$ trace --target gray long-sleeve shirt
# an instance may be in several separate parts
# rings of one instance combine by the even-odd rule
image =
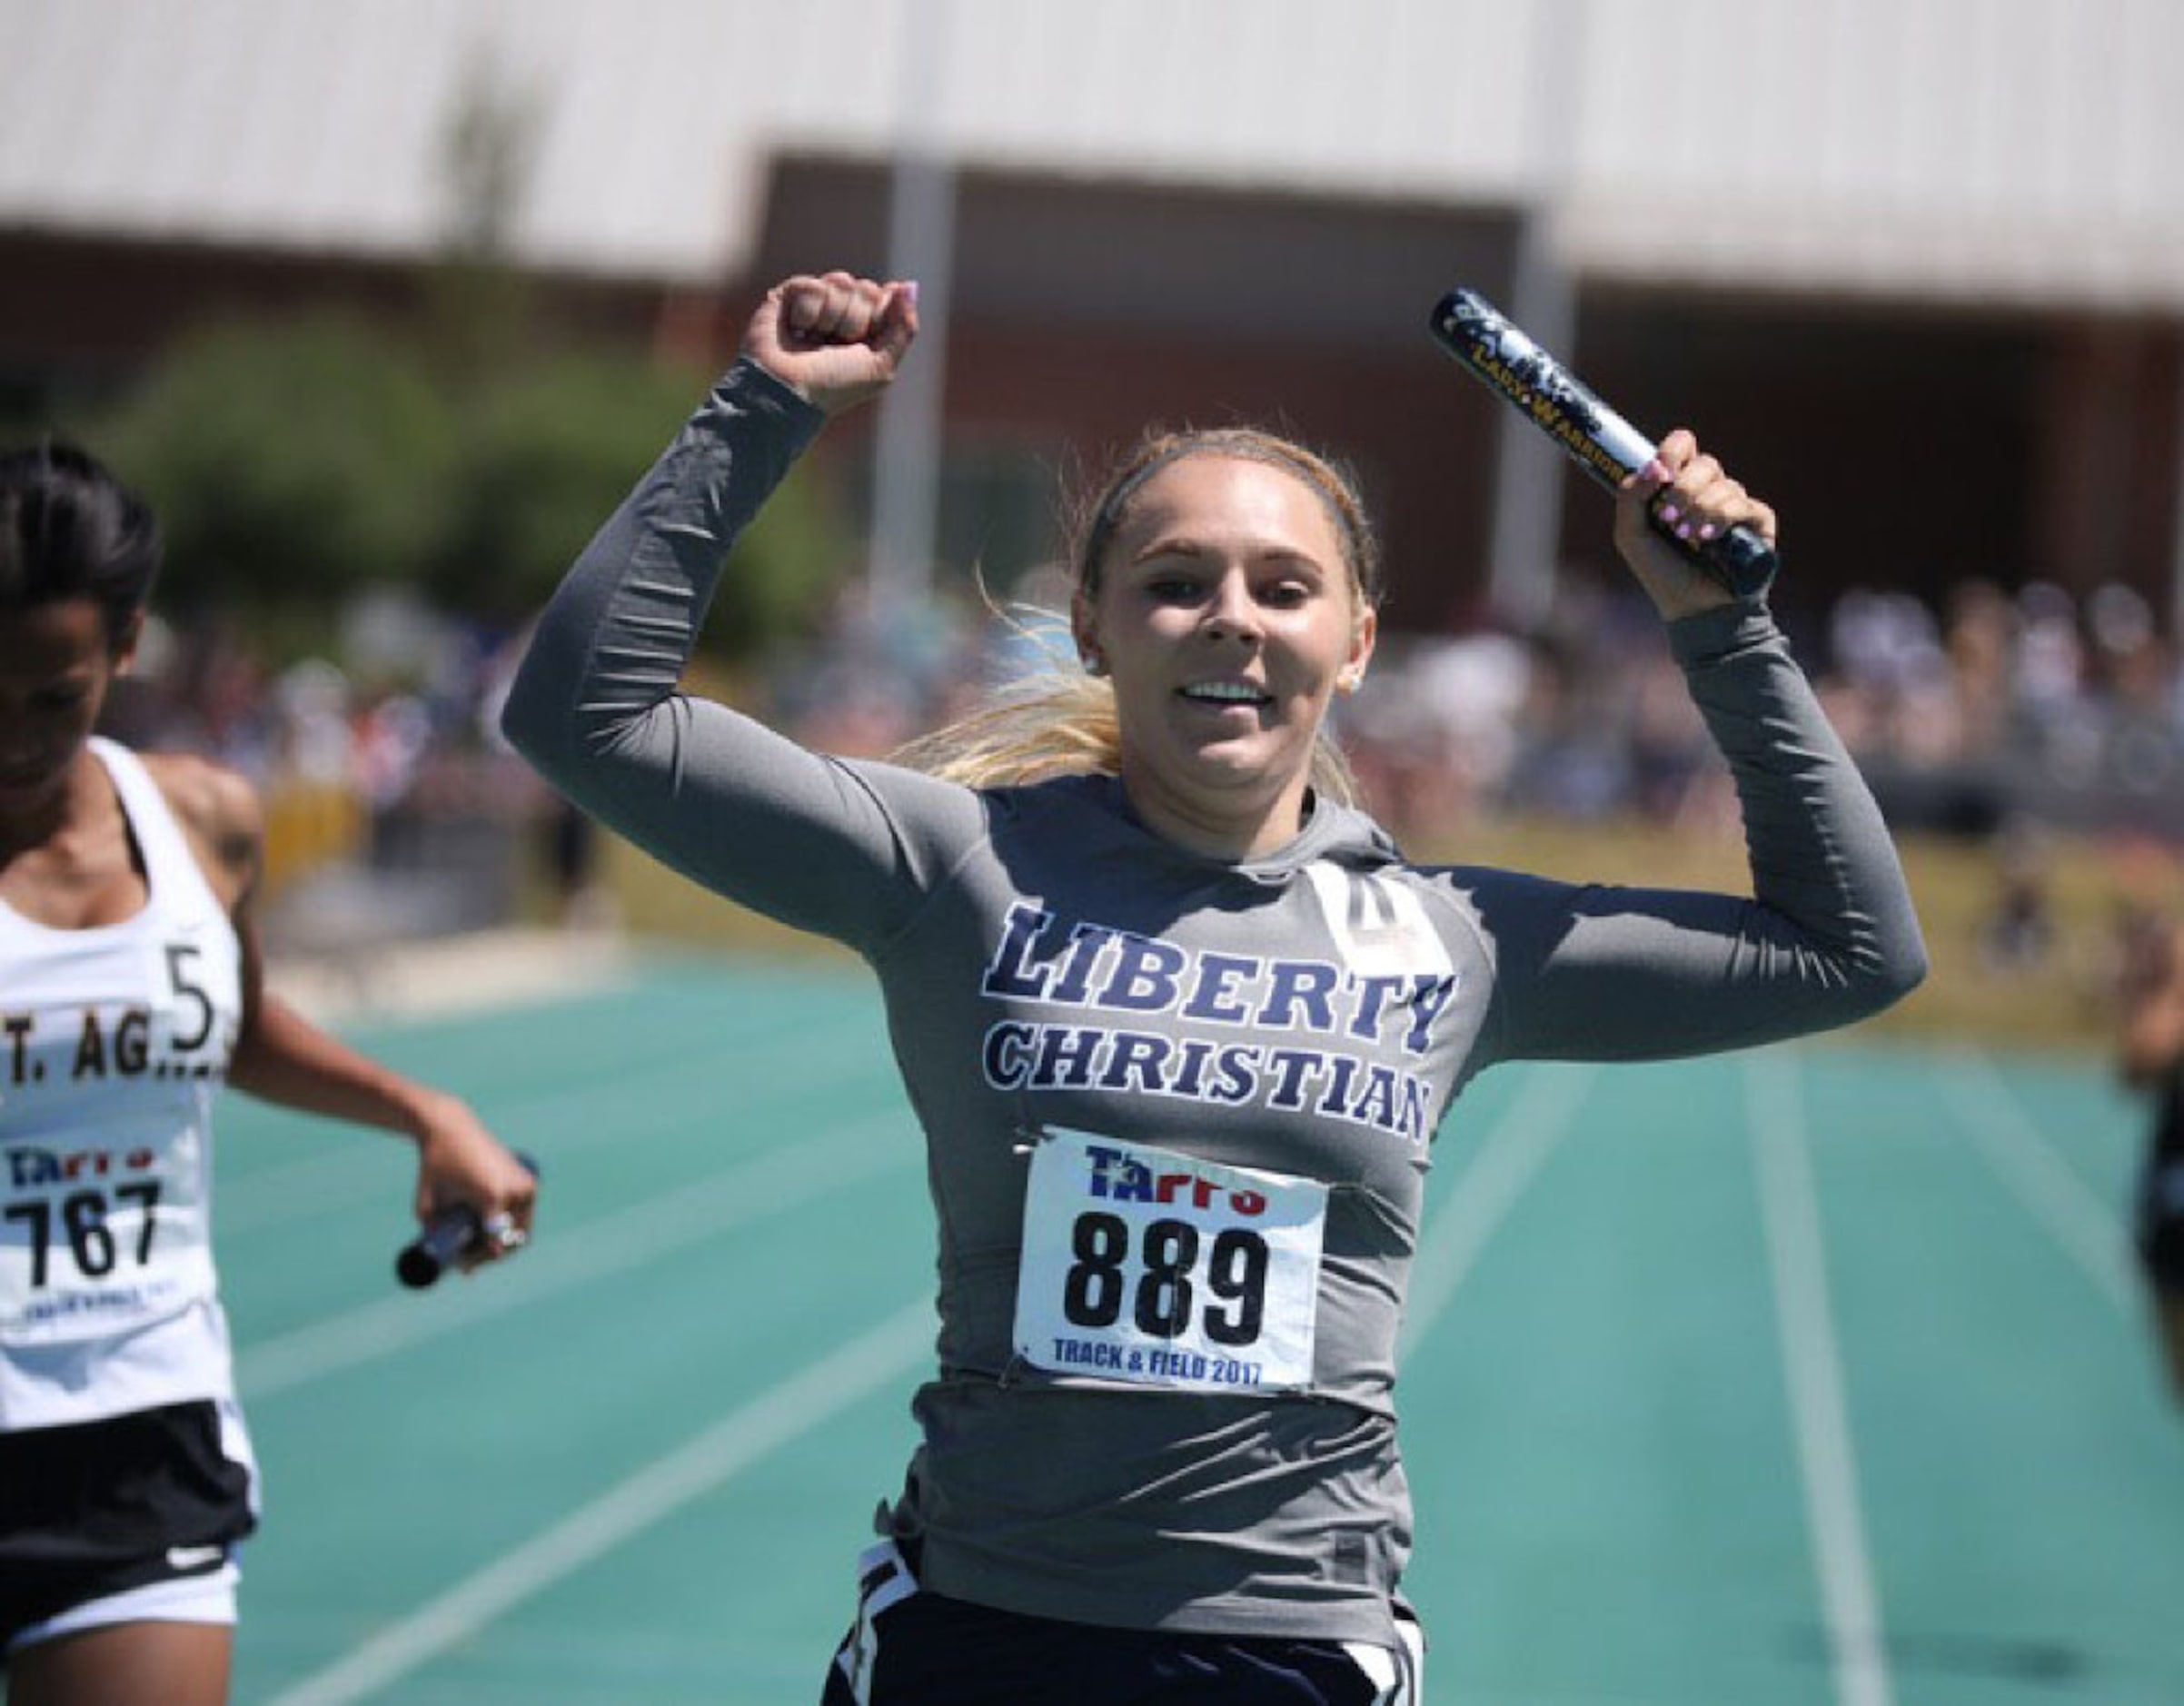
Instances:
[[[1670,640],[1741,794],[1756,898],[1568,884],[1486,868],[1413,867],[1365,814],[1319,801],[1297,839],[1266,858],[1235,863],[1186,851],[1146,830],[1107,775],[978,791],[883,764],[821,757],[677,686],[728,547],[819,429],[820,415],[761,368],[739,362],[578,561],[542,617],[503,717],[508,737],[563,792],[665,862],[738,902],[854,947],[880,977],[897,1061],[925,1136],[938,1235],[939,1369],[914,1403],[924,1433],[892,1523],[920,1541],[923,1581],[938,1592],[1030,1613],[1122,1626],[1393,1642],[1390,1608],[1410,1545],[1410,1513],[1394,1423],[1395,1345],[1434,1132],[1464,1083],[1497,1060],[1658,1058],[1774,1041],[1867,1017],[1916,986],[1926,962],[1907,889],[1879,814],[1763,608],[1746,603],[1673,624]]]

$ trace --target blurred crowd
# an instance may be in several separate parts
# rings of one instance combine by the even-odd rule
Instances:
[[[2080,599],[2046,582],[2016,590],[1966,580],[1938,609],[1904,592],[1851,590],[1792,640],[1895,826],[1979,838],[1997,855],[1997,951],[2040,946],[2037,848],[2046,829],[2125,830],[2184,848],[2184,670],[2144,599],[2117,585]],[[472,909],[512,903],[511,863],[572,923],[605,918],[594,832],[544,789],[497,738],[498,700],[524,637],[468,630],[389,598],[360,604],[328,659],[273,669],[224,629],[156,630],[115,716],[126,739],[209,752],[251,775],[269,802],[273,897],[330,868],[442,884],[451,864],[502,871],[495,895],[472,894]],[[1371,805],[1405,843],[1428,857],[1457,848],[1467,828],[1494,816],[1597,821],[1624,818],[1712,829],[1733,824],[1734,800],[1649,607],[1632,591],[1571,577],[1558,590],[1551,620],[1535,630],[1386,635],[1364,688],[1340,707],[1338,729]],[[809,648],[733,682],[733,694],[809,745],[845,754],[882,755],[1005,683],[1075,665],[1063,586],[1035,573],[1004,602],[943,594],[883,609],[858,581],[846,585]]]
[[[2081,600],[2044,581],[2015,592],[1968,579],[1937,610],[1909,593],[1851,590],[1834,600],[1815,631],[1792,634],[1834,721],[1900,827],[1990,837],[2022,820],[2184,837],[2184,670],[2144,598],[2122,586],[2104,586]],[[1438,842],[1487,814],[1522,814],[1584,820],[1629,816],[1674,823],[1723,812],[1722,771],[1665,647],[1657,618],[1636,592],[1572,578],[1559,589],[1551,620],[1525,634],[1488,627],[1460,634],[1385,634],[1363,689],[1339,709],[1341,736],[1376,811],[1404,838]],[[774,673],[769,709],[799,738],[829,750],[881,754],[1028,668],[1071,667],[1063,590],[1036,583],[999,612],[941,600],[888,613],[850,590],[811,651]]]
[[[261,913],[271,945],[297,951],[343,947],[380,938],[422,936],[502,922],[522,904],[525,889],[550,884],[555,906],[573,921],[600,907],[592,833],[498,738],[496,709],[521,640],[449,622],[409,600],[386,594],[360,600],[324,654],[274,667],[265,649],[217,620],[176,625],[151,618],[134,669],[109,704],[105,731],[141,749],[197,751],[236,769],[255,783],[267,815]]]
[[[1968,850],[1941,950],[1999,991],[2022,977],[2059,976],[2096,1015],[2111,1005],[2122,971],[2175,907],[2184,864],[2184,670],[2145,600],[2124,587],[2106,586],[2081,600],[2046,582],[2012,591],[1968,579],[1937,608],[1905,592],[1849,590],[1791,638],[1896,831],[1935,835]],[[1337,728],[1368,802],[1415,858],[1463,859],[1468,831],[1491,821],[1640,822],[1733,841],[1740,823],[1732,788],[1672,659],[1656,614],[1634,590],[1572,577],[1558,589],[1550,622],[1530,632],[1493,628],[1433,635],[1385,633],[1362,689],[1337,707]],[[834,751],[881,755],[996,687],[1039,670],[1075,669],[1064,587],[1034,581],[1003,611],[932,602],[889,614],[849,591],[816,647],[774,673],[768,711],[806,743]],[[2066,905],[2059,890],[2060,850],[2072,838],[2092,853],[2100,895]]]
[[[1834,606],[1830,632],[1829,709],[1838,727],[1885,792],[1893,785],[1907,810],[1921,806],[1940,827],[1985,833],[2020,817],[2088,829],[2131,828],[2175,839],[2184,828],[2184,670],[2144,597],[2125,586],[2105,584],[2080,600],[2055,584],[2035,581],[2012,595],[1987,581],[1958,583],[1940,614],[1901,594],[1851,593]],[[1921,778],[1950,784],[1919,789]]]

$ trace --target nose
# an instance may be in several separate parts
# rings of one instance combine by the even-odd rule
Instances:
[[[1235,638],[1256,642],[1261,633],[1260,612],[1246,575],[1239,570],[1231,570],[1217,580],[1204,608],[1200,630],[1209,638]]]

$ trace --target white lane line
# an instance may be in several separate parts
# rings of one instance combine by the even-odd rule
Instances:
[[[355,1129],[297,1116],[306,1143],[313,1126],[323,1126],[341,1146],[269,1165],[216,1186],[215,1236],[222,1241],[314,1211],[382,1200],[393,1179],[406,1191],[414,1156],[378,1134],[359,1143]],[[732,1073],[750,1075],[738,1106],[752,1106],[824,1075],[827,1083],[839,1083],[841,1061],[869,1058],[874,1027],[869,1019],[805,1032],[791,1039],[775,1036],[749,1039],[724,1052],[694,1042],[688,1057],[710,1080],[724,1083]],[[559,1154],[630,1138],[633,1128],[626,1080],[602,1068],[588,1085],[482,1100],[479,1110],[497,1133],[521,1147],[523,1130],[532,1120],[553,1121]],[[662,1113],[646,1123],[647,1130],[688,1124],[688,1114]],[[581,1117],[596,1103],[596,1118]]]
[[[472,1281],[447,1283],[429,1298],[401,1293],[239,1349],[235,1364],[240,1393],[248,1404],[637,1266],[750,1221],[785,1211],[881,1173],[921,1164],[925,1153],[903,1111],[894,1110],[832,1130],[823,1141],[804,1140],[564,1233],[549,1231],[518,1260]]]
[[[2080,1265],[2113,1304],[2128,1315],[2137,1315],[2140,1294],[2133,1252],[2125,1226],[2055,1151],[2020,1106],[1990,1062],[1977,1053],[1961,1052],[1941,1079],[1945,1099],[1961,1129],[1972,1139],[1991,1168],[2040,1227]]]
[[[714,1491],[777,1449],[895,1380],[931,1353],[936,1324],[932,1304],[921,1300],[809,1366],[413,1612],[325,1668],[274,1697],[268,1706],[345,1706],[379,1691],[481,1631],[496,1619]]]
[[[1482,1140],[1472,1164],[1456,1180],[1439,1214],[1422,1232],[1412,1266],[1405,1318],[1397,1337],[1399,1358],[1423,1339],[1453,1298],[1487,1244],[1556,1144],[1568,1130],[1600,1070],[1589,1066],[1534,1067],[1516,1097]]]
[[[1795,1069],[1787,1055],[1771,1051],[1752,1057],[1746,1071],[1747,1098],[1783,1361],[1813,1559],[1822,1591],[1837,1701],[1841,1706],[1890,1706],[1892,1694],[1879,1602],[1865,1532],[1843,1375],[1827,1282],[1822,1225]]]

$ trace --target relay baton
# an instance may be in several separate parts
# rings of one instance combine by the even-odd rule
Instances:
[[[457,1265],[489,1237],[484,1221],[473,1207],[463,1204],[435,1217],[417,1237],[397,1253],[395,1274],[404,1286],[418,1290],[432,1285],[448,1266]],[[535,1178],[540,1172],[536,1162],[530,1155],[517,1150],[515,1156]]]
[[[1474,290],[1457,287],[1443,298],[1434,312],[1430,329],[1444,349],[1474,376],[1525,415],[1600,483],[1612,491],[1653,459],[1657,447]],[[1756,531],[1740,523],[1705,543],[1675,538],[1656,518],[1653,525],[1702,569],[1733,594],[1747,596],[1763,591],[1778,567],[1775,551]]]

